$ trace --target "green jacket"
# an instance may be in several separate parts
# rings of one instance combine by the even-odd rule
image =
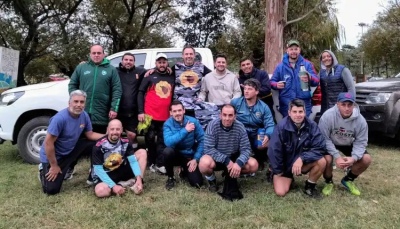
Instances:
[[[79,89],[84,91],[87,93],[87,97],[85,111],[90,114],[92,123],[98,125],[107,125],[109,121],[109,111],[113,111],[118,112],[118,109],[122,92],[121,82],[115,67],[111,65],[109,59],[103,59],[102,63],[98,65],[94,64],[90,59],[87,63],[79,64],[72,75],[69,85],[69,93]]]

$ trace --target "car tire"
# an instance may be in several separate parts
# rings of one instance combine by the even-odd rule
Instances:
[[[19,151],[20,156],[24,159],[25,162],[32,164],[36,164],[40,163],[40,155],[39,157],[40,148],[44,141],[46,135],[49,122],[50,118],[49,116],[41,116],[33,119],[27,122],[21,129],[18,135],[17,144]]]

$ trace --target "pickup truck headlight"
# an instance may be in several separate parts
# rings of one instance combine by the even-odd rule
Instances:
[[[389,99],[392,93],[372,93],[368,95],[365,102],[368,104],[382,103],[386,103]]]
[[[3,94],[0,97],[0,106],[6,106],[10,105],[20,98],[25,92],[23,91],[19,91],[21,92],[15,92]]]

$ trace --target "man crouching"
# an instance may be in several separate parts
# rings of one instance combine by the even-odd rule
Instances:
[[[107,135],[99,140],[97,142],[92,154],[92,174],[95,184],[95,193],[97,197],[107,197],[112,194],[121,195],[125,193],[125,188],[130,187],[135,194],[140,194],[143,190],[143,183],[142,179],[144,174],[147,160],[147,154],[144,149],[134,150],[128,139],[124,138],[120,138],[123,130],[121,122],[115,118],[114,120],[110,121],[107,128]]]

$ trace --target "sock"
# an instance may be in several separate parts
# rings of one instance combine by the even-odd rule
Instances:
[[[307,180],[305,184],[305,189],[315,189],[316,185],[316,183],[312,182],[309,180]]]
[[[325,181],[327,184],[332,183],[333,183],[333,177],[332,176],[330,177],[326,177],[324,176]]]
[[[353,181],[359,176],[354,174],[353,174],[351,170],[350,170],[346,176],[344,178],[345,181]]]
[[[216,179],[214,172],[211,176],[205,176],[205,177],[208,181],[212,181]]]

